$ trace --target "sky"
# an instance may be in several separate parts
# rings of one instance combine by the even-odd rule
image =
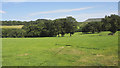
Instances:
[[[118,2],[120,0],[0,0],[3,2]]]
[[[106,16],[104,15],[118,14],[118,2],[3,2],[2,5],[2,10],[0,10],[0,14],[2,14],[2,20],[14,20],[27,21],[41,19],[51,19],[53,20],[59,18],[64,18],[68,16],[72,16],[72,17],[76,18],[77,21],[81,22],[87,20],[89,18],[102,18]]]

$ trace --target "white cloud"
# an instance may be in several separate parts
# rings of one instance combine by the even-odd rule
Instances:
[[[4,11],[0,10],[0,13],[7,13]]]
[[[106,14],[108,17],[108,15],[115,14],[117,15],[118,13],[118,11],[111,11],[107,12],[102,12],[90,13],[86,13],[74,15],[75,14],[69,15],[57,16],[53,17],[49,17],[49,16],[43,19],[49,19],[53,20],[59,18],[64,18],[68,16],[71,16],[75,18],[78,22],[82,22],[90,18],[104,18]]]
[[[18,18],[16,18],[16,20],[27,21],[35,20],[40,19],[51,19],[52,20],[60,18],[64,18],[68,16],[71,16],[75,18],[78,22],[82,22],[90,18],[104,18],[106,14],[107,15],[116,14],[117,16],[118,12],[119,11],[109,11],[105,12],[97,12],[87,13],[73,14],[69,15],[65,14],[64,16],[64,14],[60,15],[44,15],[36,17],[30,16],[26,16]],[[11,20],[13,20],[12,18]]]
[[[49,11],[39,12],[31,13],[30,16],[33,16],[41,14],[45,14],[56,13],[62,13],[67,12],[78,11],[87,9],[94,8],[92,7],[84,7],[86,8],[82,8],[72,9],[65,9],[57,10]]]
[[[33,16],[29,17],[31,16],[26,16],[21,19],[22,20],[24,21],[25,19],[27,21],[41,19],[51,19],[52,20],[60,18],[66,18],[67,16],[71,16],[75,18],[78,22],[82,22],[90,18],[104,18],[106,14],[107,15],[116,14],[117,16],[118,12],[119,11],[110,11],[106,12],[97,12],[93,13],[95,12],[90,13],[86,13],[76,14],[66,15],[68,14],[64,15],[65,14],[61,15],[44,15],[36,17],[31,17]]]
[[[88,13],[75,15],[70,15],[73,16],[75,18],[76,18],[77,21],[81,21],[81,22],[86,20],[90,18],[104,18],[106,14],[108,16],[112,14],[116,14],[117,16],[118,12],[116,11],[112,11],[114,12],[101,12],[97,13],[99,12],[95,13]]]

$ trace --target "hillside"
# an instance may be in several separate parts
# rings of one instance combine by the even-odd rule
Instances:
[[[90,18],[84,21],[85,22],[99,22],[104,18]]]

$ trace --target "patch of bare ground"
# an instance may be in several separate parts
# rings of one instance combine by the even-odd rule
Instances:
[[[104,56],[103,59],[100,60],[100,62],[104,64],[110,66],[108,65],[113,66],[117,66],[118,64],[118,58],[114,56]]]
[[[99,54],[95,55],[98,57],[103,57],[105,55]]]
[[[76,49],[70,49],[72,48],[68,49],[66,48],[61,52],[58,54],[64,54],[75,55],[79,55],[84,54],[84,52]]]
[[[52,51],[53,53],[62,54],[73,55],[77,55],[76,56],[84,54],[84,52],[79,50],[68,47],[62,46],[62,47],[51,49],[49,50]]]
[[[20,54],[17,56],[26,56],[31,55],[27,53],[23,53],[25,54]]]

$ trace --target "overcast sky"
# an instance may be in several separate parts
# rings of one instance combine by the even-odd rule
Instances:
[[[76,20],[80,22],[84,21],[89,18],[102,18],[106,15],[114,14],[118,14],[118,2],[12,2],[13,1],[17,1],[15,0],[6,0],[6,2],[3,2],[2,5],[2,10],[0,10],[0,14],[2,14],[2,20],[16,20],[27,21],[39,19],[51,19],[62,18],[68,16],[72,16],[77,19]],[[24,0],[22,1],[26,1],[28,0]],[[11,2],[7,2],[7,1],[11,1]]]

